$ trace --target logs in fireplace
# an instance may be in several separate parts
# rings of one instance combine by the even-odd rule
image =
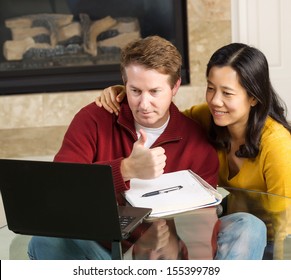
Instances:
[[[0,5],[0,95],[23,93],[29,93],[103,88],[113,84],[122,82],[119,69],[119,61],[120,49],[129,42],[138,38],[156,34],[166,38],[174,43],[180,51],[183,57],[182,84],[189,83],[189,69],[188,62],[186,0],[125,0],[121,1],[113,0],[104,0],[103,5],[92,0],[60,0],[56,1],[40,0],[36,2],[31,0],[1,0]],[[8,7],[12,2],[17,9],[12,9]],[[49,2],[51,8],[46,8]]]
[[[3,47],[3,53],[7,63],[1,63],[1,70],[5,71],[11,68],[24,69],[22,70],[53,67],[58,66],[112,64],[118,64],[120,49],[131,41],[141,37],[139,25],[137,18],[117,18],[115,19],[110,16],[94,21],[93,22],[87,14],[80,14],[80,21],[73,21],[73,15],[65,14],[36,14],[5,20],[6,27],[10,29],[12,36],[12,40],[5,40]]]

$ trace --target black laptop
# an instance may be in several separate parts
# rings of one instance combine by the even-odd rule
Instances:
[[[20,160],[0,159],[0,186],[8,227],[13,232],[22,234],[83,239],[104,241],[119,241],[128,237],[134,228],[142,222],[150,213],[151,209],[126,206],[117,206],[114,188],[111,166],[106,165],[71,163],[49,162]],[[123,222],[119,224],[122,216]],[[124,219],[131,222],[126,223]]]

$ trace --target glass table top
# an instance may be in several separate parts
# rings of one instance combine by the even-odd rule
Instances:
[[[268,243],[266,251],[269,251],[269,255],[265,259],[291,259],[291,198],[273,194],[250,190],[241,189],[237,188],[223,187],[229,194],[224,199],[222,203],[224,210],[224,214],[229,214],[237,212],[248,212],[260,218],[267,226],[267,237]]]

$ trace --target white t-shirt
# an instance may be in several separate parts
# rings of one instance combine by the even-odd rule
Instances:
[[[136,121],[135,124],[136,132],[139,139],[140,137],[140,135],[139,130],[142,129],[144,130],[147,136],[147,139],[144,146],[148,148],[150,148],[152,145],[156,140],[164,131],[168,124],[170,119],[170,116],[169,116],[166,122],[161,127],[157,128],[150,128],[139,125]]]

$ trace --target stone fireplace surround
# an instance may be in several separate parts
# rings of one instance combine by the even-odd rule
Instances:
[[[8,96],[0,96],[0,158],[33,157],[52,155],[56,153],[60,146],[65,131],[72,118],[79,109],[90,102],[92,102],[101,90],[89,90],[87,91],[55,92],[49,93],[23,94]],[[190,85],[181,87],[175,101],[176,105],[182,110],[190,106],[204,101],[205,83],[205,79],[204,74],[207,61],[214,50],[223,45],[231,42],[231,9],[230,4],[231,0],[188,0],[187,6],[188,12],[188,27],[190,66]]]

